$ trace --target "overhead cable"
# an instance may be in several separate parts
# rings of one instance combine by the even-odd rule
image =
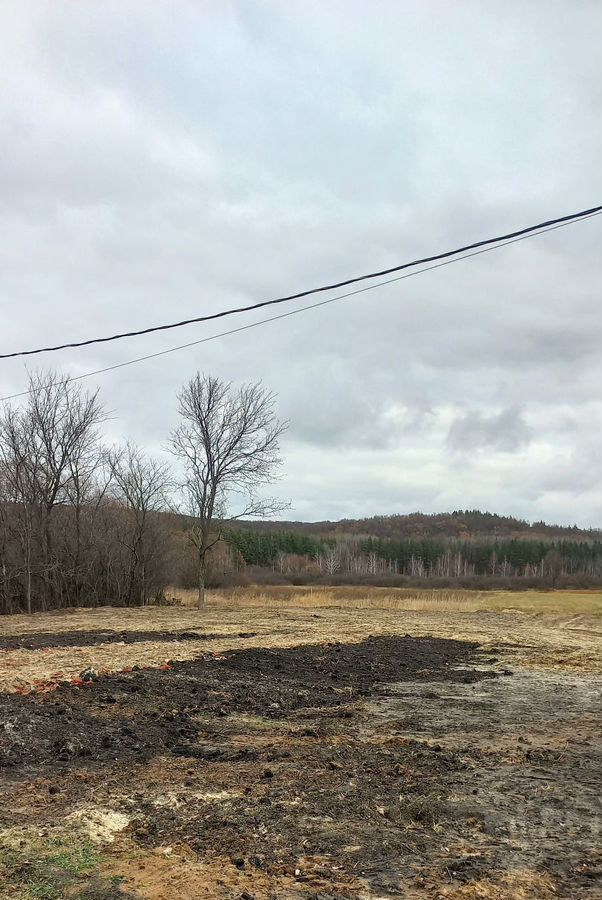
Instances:
[[[67,384],[160,357],[224,337],[245,331],[310,310],[389,285],[411,277],[489,252],[516,243],[565,227],[573,222],[563,222],[535,233],[531,233],[470,253],[393,278],[339,295],[280,314],[184,344],[118,363],[65,379],[58,384]],[[26,396],[36,392],[36,389],[30,389],[0,398],[0,403]],[[601,214],[601,210],[582,218],[590,218]]]
[[[590,209],[556,218],[503,235],[483,240],[441,253],[404,263],[393,267],[265,301],[179,321],[105,336],[47,346],[34,349],[0,354],[0,359],[7,359],[87,346],[164,331],[213,320],[295,300],[314,294],[333,290],[363,281],[381,277],[423,264],[449,258],[465,252],[489,245],[499,244],[558,225],[576,222],[602,211],[602,206],[597,206]]]

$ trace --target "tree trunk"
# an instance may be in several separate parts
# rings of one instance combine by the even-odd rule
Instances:
[[[7,614],[9,612],[8,605],[7,576],[6,573],[6,565],[3,557],[2,568],[2,612]]]
[[[31,615],[32,611],[32,583],[31,568],[29,562],[27,564],[26,598],[26,609],[28,614]]]
[[[198,578],[198,609],[205,609],[206,605],[205,590],[206,572],[206,568],[204,555],[199,555]]]
[[[79,607],[81,599],[80,568],[81,570],[81,506],[78,498],[75,507],[75,520],[76,542],[74,571],[74,585],[75,605]]]
[[[31,541],[31,535],[29,527],[29,523],[26,519],[25,526],[24,542],[23,545],[25,560],[26,582],[26,609],[28,614],[32,614],[32,564]]]
[[[52,566],[52,542],[50,516],[51,516],[51,509],[46,508],[43,533],[44,537],[43,543],[44,553],[44,575],[45,583],[44,600],[49,608],[54,604],[54,598],[55,592],[54,587],[54,574]]]
[[[140,600],[140,606],[144,606],[146,603],[146,574],[145,563],[144,558],[142,558],[141,567],[141,577]]]

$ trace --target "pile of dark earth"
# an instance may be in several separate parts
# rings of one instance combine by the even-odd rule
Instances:
[[[141,642],[159,642],[200,641],[231,638],[248,638],[257,636],[255,632],[242,632],[229,634],[217,633],[201,633],[193,631],[105,631],[68,631],[6,636],[0,636],[0,651],[10,651],[18,649],[35,650],[52,648],[92,646],[109,643],[118,643],[129,644]]]
[[[496,674],[464,667],[478,654],[477,644],[452,640],[406,637],[372,637],[358,644],[331,643],[280,649],[249,649],[226,652],[220,658],[210,654],[196,660],[172,663],[171,671],[153,669],[102,677],[91,686],[61,685],[53,694],[0,695],[0,721],[11,724],[0,732],[0,767],[60,766],[71,759],[90,766],[105,761],[151,758],[162,752],[196,756],[203,752],[198,743],[203,728],[198,715],[225,717],[236,712],[278,720],[295,716],[313,718],[315,709],[332,710],[333,716],[349,716],[349,700],[371,696],[383,683],[409,681],[442,681],[471,682]]]

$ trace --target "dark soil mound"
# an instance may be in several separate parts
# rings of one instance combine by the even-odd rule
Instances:
[[[247,638],[254,637],[255,633],[242,632],[235,635],[229,635],[218,633],[200,633],[192,631],[171,632],[167,631],[123,631],[119,632],[111,631],[70,631],[61,632],[6,636],[0,637],[0,651],[20,649],[34,650],[58,647],[83,646],[90,646],[107,643],[123,643],[127,644],[150,641],[165,642],[190,641],[200,641],[231,637]]]
[[[225,719],[230,713],[245,713],[276,720],[288,718],[315,718],[315,709],[326,710],[331,718],[350,716],[349,700],[375,692],[382,683],[406,681],[474,681],[491,674],[464,668],[478,652],[475,643],[405,636],[372,638],[357,644],[308,645],[287,649],[251,649],[231,651],[222,656],[175,663],[170,671],[149,670],[99,678],[97,682],[80,686],[63,685],[51,695],[0,695],[0,765],[14,767],[63,767],[73,760],[88,764],[125,759],[145,759],[168,752],[194,757],[201,752],[195,745],[200,738],[213,740],[213,730],[200,724],[200,717],[210,715]]]

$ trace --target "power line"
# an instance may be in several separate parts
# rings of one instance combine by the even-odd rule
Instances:
[[[488,245],[499,244],[561,224],[570,224],[588,217],[602,211],[602,206],[597,206],[590,209],[557,218],[510,233],[481,241],[431,256],[409,262],[390,268],[266,301],[180,321],[112,335],[39,348],[31,350],[0,354],[0,360],[86,346],[173,329],[197,323],[205,322],[302,298],[316,293],[325,292],[363,281],[385,276],[409,268],[447,258]]]
[[[65,379],[60,384],[70,383],[159,357],[247,330],[317,308],[360,294],[430,271],[519,242],[565,227],[574,222],[566,221],[565,222],[546,228],[536,233],[531,233],[470,253],[390,279],[311,304],[296,309],[188,343],[149,354]],[[36,392],[36,389],[30,389],[0,398],[0,403],[26,396]],[[582,217],[579,221],[600,215],[601,210]]]

